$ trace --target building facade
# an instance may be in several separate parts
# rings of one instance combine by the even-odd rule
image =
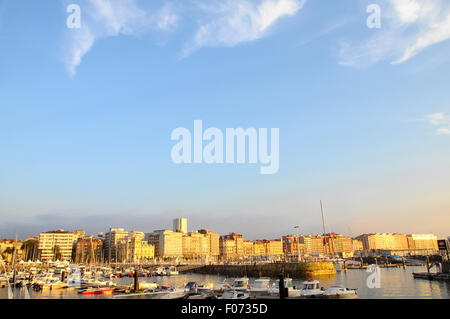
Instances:
[[[39,259],[42,261],[54,261],[58,260],[63,261],[71,261],[73,252],[74,244],[78,236],[71,232],[65,231],[61,229],[56,231],[51,231],[39,234],[39,245],[38,243]]]
[[[183,232],[175,232],[169,229],[166,230],[158,230],[153,232],[146,235],[146,240],[147,238],[149,244],[153,245],[155,250],[155,257],[164,259],[183,258]]]
[[[103,243],[101,239],[91,236],[86,238],[78,239],[75,245],[74,261],[79,264],[98,263],[103,260]]]
[[[187,233],[187,218],[178,218],[173,220],[173,230],[176,232]]]
[[[117,262],[118,260],[118,245],[121,240],[127,238],[129,233],[122,228],[110,228],[109,232],[107,232],[104,236],[104,241],[103,245],[104,249],[104,253],[105,261],[110,262]]]

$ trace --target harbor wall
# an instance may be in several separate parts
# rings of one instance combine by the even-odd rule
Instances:
[[[255,265],[209,265],[190,270],[195,273],[220,275],[230,277],[238,277],[242,276],[257,277],[270,277],[274,278],[279,276],[282,272],[286,276],[301,278],[310,278],[322,276],[332,276],[336,275],[336,270],[332,262],[305,262],[301,263],[278,263]]]
[[[442,273],[446,274],[450,274],[450,262],[448,261],[444,261],[442,264]]]

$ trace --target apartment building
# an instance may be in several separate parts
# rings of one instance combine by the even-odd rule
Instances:
[[[209,241],[210,240],[208,236],[204,234],[197,232],[191,232],[191,233],[183,235],[182,240],[182,250],[184,258],[189,259],[206,258],[210,256]]]
[[[91,237],[86,237],[78,240],[75,245],[75,252],[73,260],[77,263],[99,263],[103,258],[103,243],[101,239],[90,236]]]
[[[52,261],[61,260],[70,261],[72,260],[73,248],[75,242],[78,236],[72,232],[65,231],[61,229],[60,230],[47,232],[39,234],[38,252],[39,250],[39,259],[42,261]]]
[[[208,239],[208,241],[209,257],[214,260],[217,260],[220,255],[220,237],[218,233],[211,231],[207,229],[202,229],[198,231],[198,232],[205,235]]]
[[[152,233],[146,234],[146,238],[149,244],[153,244],[155,251],[155,257],[160,258],[166,258],[170,259],[175,258],[179,258],[183,257],[183,232],[175,232],[170,229],[165,230],[157,230]]]
[[[103,242],[105,260],[109,262],[115,262],[119,259],[116,258],[118,257],[117,254],[118,243],[123,239],[127,238],[129,234],[129,233],[122,228],[110,228],[109,232],[106,233],[104,237],[104,244]]]
[[[117,257],[119,262],[134,263],[143,263],[154,259],[155,255],[155,249],[153,245],[144,240],[140,233],[138,236],[131,236],[124,238],[120,240],[117,246]]]

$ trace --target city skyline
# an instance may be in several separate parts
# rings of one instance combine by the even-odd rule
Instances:
[[[187,222],[187,217],[178,217],[170,220],[173,225],[169,224],[161,225],[156,225],[152,228],[126,227],[122,225],[116,225],[105,228],[98,231],[86,231],[87,227],[71,227],[67,228],[57,227],[51,228],[33,233],[23,234],[20,238],[18,234],[9,237],[0,235],[0,240],[15,240],[16,235],[18,240],[22,241],[28,238],[35,237],[42,233],[61,231],[72,233],[76,233],[82,231],[85,237],[91,236],[96,237],[103,236],[110,231],[114,229],[120,229],[129,232],[140,232],[148,234],[149,233],[162,230],[171,230],[175,232],[179,232],[185,234],[194,233],[203,229],[210,230],[216,233],[220,236],[226,236],[233,233],[242,235],[246,240],[256,241],[261,240],[274,240],[282,238],[284,236],[297,236],[297,231],[299,236],[325,236],[333,234],[344,236],[355,239],[359,236],[374,234],[403,234],[407,235],[416,234],[433,234],[442,239],[450,238],[449,234],[439,234],[432,232],[404,232],[394,231],[390,232],[376,231],[372,231],[360,233],[353,233],[351,229],[348,229],[347,232],[336,232],[327,228],[325,234],[323,231],[315,232],[306,232],[301,230],[301,227],[293,226],[291,230],[284,233],[276,234],[272,236],[267,234],[262,234],[254,236],[247,236],[245,232],[241,232],[231,229],[221,232],[204,225],[200,225],[190,226]],[[175,224],[184,219],[184,227],[185,231],[177,228]]]
[[[146,232],[121,228],[111,228],[107,231],[90,237],[85,230],[68,231],[61,229],[43,232],[36,236],[29,237],[23,241],[4,239],[0,239],[0,250],[4,259],[11,261],[17,252],[21,260],[39,261],[71,260],[83,263],[114,262],[148,262],[157,259],[162,260],[182,258],[188,260],[218,261],[239,260],[256,257],[261,259],[280,260],[284,258],[319,257],[338,255],[344,258],[374,254],[403,255],[434,253],[439,251],[438,236],[431,234],[371,233],[351,237],[334,233],[326,233],[318,235],[300,234],[296,226],[297,234],[282,235],[278,238],[260,238],[256,240],[250,240],[241,234],[230,232],[223,236],[212,230],[203,228],[192,232],[188,231],[188,218],[173,218],[173,229],[162,229]]]
[[[206,227],[224,234],[231,230],[255,239],[262,233],[274,238],[294,231],[293,226],[312,234],[322,233],[319,200],[323,200],[330,232],[360,234],[370,232],[432,233],[447,237],[450,223],[450,94],[447,75],[450,71],[450,47],[448,27],[450,4],[440,0],[377,1],[381,8],[381,29],[369,28],[367,7],[373,1],[347,0],[325,4],[318,1],[292,0],[212,0],[208,6],[192,1],[93,0],[29,2],[2,0],[0,6],[0,101],[0,237],[14,238],[55,228],[84,229],[94,234],[112,226],[152,230],[178,216],[189,216],[191,225],[198,229]],[[171,159],[171,132],[180,127],[192,130],[196,120],[225,132],[226,128],[279,128],[279,170],[274,175],[260,175],[258,165],[204,164],[177,165]],[[81,29],[70,29],[67,25],[69,4],[78,4],[81,10]]]

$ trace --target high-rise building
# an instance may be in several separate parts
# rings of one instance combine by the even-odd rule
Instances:
[[[105,234],[104,239],[104,245],[103,243],[104,251],[105,261],[110,262],[117,262],[117,246],[121,239],[128,237],[128,232],[126,231],[122,228],[110,228],[110,231]]]
[[[61,229],[56,231],[51,231],[39,234],[39,243],[38,247],[39,253],[39,258],[43,261],[53,261],[60,260],[71,261],[72,257],[73,247],[77,237],[73,232],[65,231]]]
[[[178,218],[173,220],[173,230],[176,232],[187,233],[187,218]]]

